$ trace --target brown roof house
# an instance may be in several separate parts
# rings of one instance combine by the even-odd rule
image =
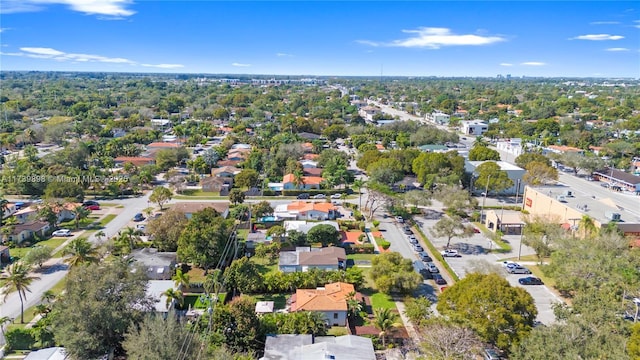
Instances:
[[[336,282],[314,289],[297,289],[295,294],[289,299],[291,312],[302,311],[316,311],[324,314],[326,319],[327,323],[333,326],[345,326],[347,321],[347,313],[348,309],[347,300],[352,293],[355,294],[355,298],[361,301],[363,300],[362,295],[355,292],[355,288],[352,284],[341,282]]]
[[[212,176],[201,179],[200,183],[201,183],[203,193],[204,192],[223,192],[228,191],[233,185],[233,178],[229,177],[222,177]]]
[[[280,252],[279,263],[279,270],[286,272],[305,272],[313,268],[323,270],[335,270],[344,269],[346,264],[346,253],[344,248],[338,247],[313,248],[307,247],[296,247],[296,251],[284,251]]]
[[[42,221],[32,221],[27,223],[14,225],[11,233],[8,237],[8,240],[14,242],[15,244],[19,244],[26,240],[32,239],[35,235],[43,237],[50,229],[49,223]]]
[[[229,210],[229,202],[182,202],[180,203],[176,203],[172,205],[171,209],[184,213],[187,218],[190,219],[194,213],[198,212],[207,208],[212,208],[215,210],[225,218],[228,216]]]
[[[241,170],[241,169],[234,166],[221,166],[223,167],[214,168],[210,171],[212,176],[223,177],[233,177],[242,171]]]

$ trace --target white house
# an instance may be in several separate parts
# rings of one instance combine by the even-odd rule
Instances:
[[[304,159],[306,160],[301,160],[300,162],[303,168],[303,169],[310,168],[317,168],[318,163],[316,161],[308,160]]]
[[[373,117],[378,114],[382,112],[379,108],[371,106],[366,106],[362,108],[359,111],[360,116],[369,121],[373,121]]]
[[[426,120],[437,124],[444,125],[448,124],[450,120],[450,115],[444,113],[439,111],[435,111],[431,113],[426,115]]]
[[[509,139],[505,139],[497,141],[495,145],[498,150],[513,155],[516,157],[522,154],[524,150],[522,146],[522,142],[520,138],[513,138]]]
[[[500,169],[506,172],[508,176],[513,182],[513,186],[500,192],[501,195],[516,195],[516,189],[518,189],[519,194],[523,194],[525,186],[522,182],[522,178],[526,171],[518,166],[503,161],[499,161],[495,162],[500,166]],[[477,177],[477,167],[488,161],[465,161],[465,172],[470,173],[475,177]],[[484,192],[485,189],[475,188],[475,193],[479,193]]]
[[[483,134],[488,131],[488,124],[483,121],[479,120],[471,120],[469,121],[461,121],[461,129],[464,134],[467,135],[479,136]]]

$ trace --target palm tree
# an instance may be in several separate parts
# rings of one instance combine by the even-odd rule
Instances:
[[[38,280],[39,277],[30,274],[30,267],[22,262],[16,262],[8,267],[5,274],[1,277],[5,282],[3,291],[4,295],[4,301],[6,302],[9,294],[14,291],[18,292],[21,304],[21,323],[24,323],[24,302],[26,299],[26,292],[30,292],[29,287],[34,280]]]
[[[579,223],[579,227],[578,227],[583,237],[587,238],[597,233],[597,228],[594,221],[591,217],[587,215],[583,215]]]
[[[41,301],[44,302],[51,304],[52,303],[57,299],[57,295],[51,290],[48,290],[44,292],[41,297]]]
[[[9,207],[9,202],[7,199],[3,198],[1,198],[0,201],[0,225],[1,227],[4,223],[4,216],[7,211],[8,211]]]
[[[76,238],[71,241],[65,248],[63,252],[64,256],[69,255],[71,256],[67,258],[64,261],[73,267],[83,264],[88,263],[96,263],[99,261],[97,249],[85,238]]]
[[[166,297],[166,306],[167,310],[169,310],[172,303],[178,304],[181,308],[183,306],[184,302],[184,298],[183,294],[180,290],[176,290],[172,288],[170,288],[161,294]]]
[[[94,235],[98,241],[99,242],[101,242],[101,239],[104,237],[106,237],[106,234],[101,230],[97,232]]]
[[[361,204],[362,194],[361,190],[365,185],[365,181],[361,179],[355,179],[352,185],[358,192],[359,196],[359,205],[358,209],[360,212],[362,207]]]
[[[0,334],[1,332],[3,339],[5,336],[5,325],[11,323],[14,319],[7,316],[2,316],[4,317],[0,317]]]
[[[130,251],[133,251],[135,248],[135,241],[139,239],[138,234],[138,230],[135,230],[137,229],[131,227],[127,227],[121,234],[122,238],[127,240],[129,245]]]
[[[178,268],[175,275],[173,275],[172,279],[178,289],[185,289],[189,287],[190,283],[190,279],[188,274],[183,272],[181,268]]]
[[[85,219],[90,215],[91,211],[86,208],[82,205],[79,205],[74,208],[74,212],[75,228],[78,229],[79,227],[80,221],[84,220]]]
[[[386,347],[386,337],[390,331],[394,328],[401,326],[397,321],[398,315],[394,313],[388,308],[377,308],[374,312],[375,317],[373,322],[375,327],[381,331],[379,335],[382,341],[383,347]]]
[[[293,183],[296,189],[303,189],[305,184],[304,181],[304,175],[302,171],[298,169],[293,172]]]
[[[356,319],[363,308],[362,303],[356,299],[356,293],[354,292],[350,292],[349,294],[348,292],[346,299],[348,310],[348,314],[350,318],[354,320]]]
[[[24,130],[24,132],[23,137],[25,142],[29,142],[27,143],[32,144],[35,142],[36,135],[35,137],[35,132],[32,128],[28,128]]]

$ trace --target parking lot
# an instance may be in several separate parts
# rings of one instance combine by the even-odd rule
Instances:
[[[490,250],[495,249],[496,245],[482,233],[475,233],[469,238],[453,238],[451,242],[451,248],[456,249],[461,256],[444,258],[454,272],[461,278],[477,269],[485,269],[489,266],[502,267],[501,259],[517,257],[520,236],[504,236],[505,240],[511,244],[512,248],[511,253],[491,253]],[[523,286],[518,283],[518,279],[532,275],[508,274],[504,271],[504,275],[512,286],[520,286],[527,290],[533,297],[538,311],[537,321],[547,325],[555,322],[552,305],[561,301],[545,285],[531,285]],[[436,211],[431,211],[425,216],[415,216],[414,220],[424,233],[438,250],[444,250],[447,238],[436,238],[430,233],[430,229],[438,220],[441,215]],[[534,250],[522,245],[522,256],[534,254]],[[410,250],[410,245],[405,235],[405,240]],[[522,266],[528,265],[525,261]]]

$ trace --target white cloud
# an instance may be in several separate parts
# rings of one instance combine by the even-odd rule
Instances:
[[[0,53],[1,55],[8,56],[18,56],[41,59],[48,59],[62,62],[66,61],[77,62],[96,62],[116,64],[140,65],[147,67],[153,67],[165,69],[181,68],[185,66],[178,64],[140,64],[135,61],[129,59],[117,57],[108,57],[99,55],[72,53],[68,53],[51,48],[41,47],[21,47],[20,52],[4,53]]]
[[[8,30],[10,30],[10,28],[0,28],[0,33],[2,33]]]
[[[636,28],[640,28],[640,20],[635,20],[634,23],[635,23],[634,27]]]
[[[600,34],[590,34],[586,35],[583,35],[577,36],[573,38],[570,38],[570,40],[583,40],[596,41],[615,40],[619,40],[624,38],[625,37],[620,35]]]
[[[276,56],[281,57],[293,57],[294,55],[286,53],[277,53]]]
[[[500,63],[500,67],[501,66],[509,67],[514,65],[511,63]]]
[[[246,64],[234,62],[234,63],[230,64],[233,66],[238,67],[249,67],[252,65],[250,64]]]
[[[126,7],[134,2],[131,0],[3,0],[3,5],[0,12],[6,14],[10,13],[31,12],[40,11],[45,9],[47,5],[67,5],[71,10],[92,15],[100,15],[119,18],[130,16],[136,13]]]
[[[593,21],[595,22],[591,22],[590,25],[616,25],[621,23],[617,21]]]
[[[528,66],[543,66],[547,65],[546,63],[542,62],[535,62],[531,61],[533,62],[524,62],[519,65]]]
[[[417,48],[423,48],[438,49],[444,46],[478,46],[487,45],[499,42],[505,41],[505,38],[498,36],[487,36],[472,34],[453,34],[450,29],[446,28],[422,27],[415,30],[402,30],[402,32],[413,35],[405,39],[396,40],[386,43],[367,40],[358,40],[357,42],[365,45],[374,46]]]
[[[629,49],[620,47],[616,47],[618,48],[609,48],[605,49],[605,51],[614,52],[622,52],[629,51]]]

